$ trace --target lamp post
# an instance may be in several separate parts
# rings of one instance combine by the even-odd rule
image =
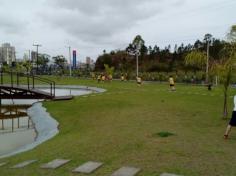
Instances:
[[[138,43],[133,45],[132,44],[132,48],[129,48],[127,51],[129,55],[137,56],[136,57],[136,75],[138,78],[139,74],[139,59],[141,46],[141,42]]]

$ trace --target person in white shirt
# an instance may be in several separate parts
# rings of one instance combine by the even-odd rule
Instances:
[[[234,109],[233,110],[231,119],[226,129],[226,131],[224,135],[224,138],[227,139],[231,130],[232,126],[236,126],[236,96],[234,96]]]

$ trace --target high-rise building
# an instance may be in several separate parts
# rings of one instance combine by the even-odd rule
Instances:
[[[91,64],[91,58],[90,57],[86,57],[86,64],[89,65]]]
[[[0,63],[6,63],[10,65],[13,64],[11,63],[16,61],[15,48],[16,47],[11,46],[10,43],[4,43],[0,48]]]

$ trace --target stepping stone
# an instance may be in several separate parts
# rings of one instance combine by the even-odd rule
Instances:
[[[14,169],[26,167],[27,166],[37,161],[38,160],[27,160],[29,161],[25,161],[16,165],[12,167],[10,167]]]
[[[159,176],[182,176],[180,175],[173,174],[167,173],[163,173]]]
[[[4,163],[0,163],[0,167],[1,167],[7,164],[7,162],[2,162]]]
[[[82,173],[89,174],[93,172],[97,169],[103,165],[104,164],[100,162],[96,162],[90,161],[88,162],[87,162],[73,170],[72,172],[77,172]]]
[[[140,172],[141,169],[132,167],[123,167],[114,172],[111,176],[134,176],[139,172]]]
[[[71,160],[60,159],[56,159],[52,161],[41,166],[41,168],[46,169],[55,169],[62,166],[63,165],[64,165],[70,161]]]

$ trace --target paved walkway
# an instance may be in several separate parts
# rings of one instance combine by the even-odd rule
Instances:
[[[91,174],[97,170],[104,165],[104,163],[95,161],[89,161],[87,162],[82,164],[77,167],[70,172],[73,172],[74,173]],[[110,176],[134,176],[138,175],[141,171],[141,169],[139,168],[134,167],[130,166],[124,166],[114,171],[113,172]],[[69,159],[55,159],[51,161],[40,166],[41,169],[49,169],[54,170],[60,168],[58,167],[62,167],[67,164],[72,160]],[[23,161],[15,165],[10,167],[12,169],[19,169],[24,168],[31,165],[32,164],[37,162],[39,161],[35,159],[33,160],[29,160]],[[159,176],[179,176],[179,175],[167,173],[163,173]],[[8,162],[2,162],[1,164],[0,162],[0,167],[8,167]]]

